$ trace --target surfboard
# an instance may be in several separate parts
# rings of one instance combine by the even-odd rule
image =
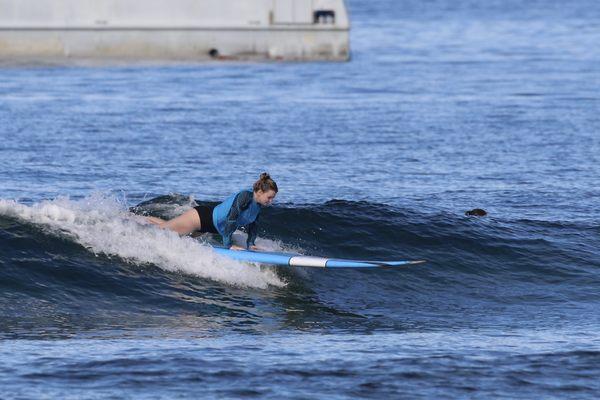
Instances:
[[[356,260],[309,256],[293,253],[271,252],[267,252],[244,250],[235,250],[219,247],[212,247],[217,253],[235,260],[245,262],[250,262],[280,266],[303,267],[332,268],[375,268],[398,267],[424,263],[424,260],[412,261],[399,260],[393,261],[365,260]]]

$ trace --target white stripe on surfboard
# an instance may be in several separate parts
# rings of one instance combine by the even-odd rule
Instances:
[[[329,259],[321,257],[303,256],[295,256],[290,258],[289,263],[290,266],[311,267],[326,267],[326,264]]]

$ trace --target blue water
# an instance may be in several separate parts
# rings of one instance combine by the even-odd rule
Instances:
[[[77,67],[43,66],[0,69],[0,394],[2,398],[423,398],[597,398],[600,392],[600,218],[597,213],[600,196],[600,7],[596,2],[404,1],[350,1],[352,60],[348,63],[217,63],[161,66]],[[198,203],[215,202],[252,183],[266,169],[281,188],[275,205],[263,214],[258,243],[266,248],[346,258],[427,259],[428,264],[399,270],[343,271],[274,268],[236,263],[216,257],[201,239],[183,238],[154,228],[128,212],[130,207],[150,199],[149,213],[169,218]],[[466,217],[465,210],[485,208],[486,217]]]

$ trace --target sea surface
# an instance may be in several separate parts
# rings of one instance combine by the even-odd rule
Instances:
[[[600,4],[596,1],[553,1],[349,0],[352,59],[349,63],[213,63],[173,65],[3,67],[0,71],[0,399],[194,399],[198,398],[385,399],[598,399],[600,390]],[[213,237],[183,238],[152,226],[128,210],[143,201],[148,213],[169,219],[196,204],[214,203],[239,190],[250,187],[262,171],[269,171],[281,189],[273,206],[263,211],[258,244],[268,249],[356,259],[427,259],[427,264],[391,270],[339,270],[277,268],[233,262],[217,256],[207,244]],[[487,217],[465,216],[473,207],[487,210]]]

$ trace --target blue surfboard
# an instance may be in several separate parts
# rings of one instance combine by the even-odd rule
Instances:
[[[374,268],[397,267],[424,263],[424,260],[414,261],[389,261],[367,260],[354,260],[309,256],[291,253],[271,252],[265,252],[245,250],[233,250],[220,247],[213,247],[217,253],[235,260],[245,262],[251,262],[281,266],[304,267],[333,268]]]

